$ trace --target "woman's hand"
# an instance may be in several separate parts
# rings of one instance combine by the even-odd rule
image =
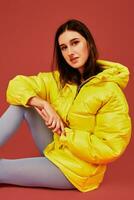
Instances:
[[[33,97],[28,101],[28,105],[29,105],[33,106],[43,119],[44,119],[45,123],[48,127],[48,128],[52,129],[53,132],[57,132],[60,136],[62,132],[64,135],[64,126],[62,121],[59,116],[50,104],[46,101],[38,97]]]

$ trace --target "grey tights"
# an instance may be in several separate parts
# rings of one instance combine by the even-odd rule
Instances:
[[[62,189],[71,189],[75,188],[67,179],[63,174],[58,167],[57,167],[50,161],[45,157],[32,157],[34,158],[12,159],[14,160],[4,159],[0,159],[0,183],[12,184],[16,185],[25,186],[40,187],[44,187]],[[31,132],[34,140],[42,156],[43,156],[43,150],[53,139],[53,134],[49,128],[45,124],[43,120],[35,110],[31,108],[26,108],[22,106],[16,106],[10,105],[3,115],[1,116],[0,121],[0,146],[2,146],[13,134],[19,126],[23,120],[23,118],[27,122]]]

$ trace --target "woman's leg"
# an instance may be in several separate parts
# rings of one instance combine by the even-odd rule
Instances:
[[[38,148],[42,156],[43,154],[43,150],[53,139],[53,134],[51,130],[46,126],[44,121],[43,120],[36,111],[32,108],[26,108],[22,106],[18,106],[10,105],[3,115],[1,116],[0,121],[0,146],[1,146],[13,135],[24,119],[25,119],[28,124],[31,133],[33,137],[34,141]]]
[[[12,136],[20,125],[23,120],[23,113],[24,112],[20,111],[20,107],[18,106],[9,106],[8,108],[0,118],[0,146],[4,145],[8,139]]]
[[[24,186],[39,187],[43,187],[61,189],[73,189],[75,188],[67,179],[62,173],[59,168],[58,168],[50,161],[47,158],[43,157],[36,157],[34,158],[30,158],[18,159],[14,160],[0,159],[0,183],[12,184],[17,185]]]
[[[36,158],[28,158],[11,160],[5,159],[0,159],[0,183],[5,183],[18,185],[25,186],[29,186],[46,187],[64,189],[70,189],[74,187],[67,179],[62,173],[58,167],[57,167],[50,161],[46,158],[42,157]],[[0,119],[0,145],[3,145],[11,136],[16,130],[24,119],[26,120],[29,126],[32,133],[34,139],[41,153],[45,147],[49,143],[53,140],[53,136],[51,130],[47,128],[44,122],[41,118],[36,111],[30,108],[25,108],[22,106],[9,106],[9,107]]]
[[[39,150],[41,155],[43,155],[43,151],[46,146],[53,141],[53,132],[46,126],[44,121],[41,116],[37,113],[37,111],[31,108],[23,108],[24,110],[24,118],[26,121],[30,129],[30,133],[31,132],[35,143]]]

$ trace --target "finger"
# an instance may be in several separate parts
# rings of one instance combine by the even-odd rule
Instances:
[[[47,118],[49,118],[49,116],[44,108],[41,110],[42,115],[43,115]]]
[[[36,107],[35,106],[35,110],[42,116],[41,110]]]
[[[47,123],[48,127],[49,125],[50,127],[53,122],[54,121],[55,121],[54,117],[52,116],[50,116]]]
[[[65,135],[64,127],[63,123],[59,120],[56,127],[53,131],[54,132],[58,133],[58,135],[64,134]]]
[[[43,115],[42,111],[40,109],[36,108],[35,108],[38,113],[43,117],[45,117],[45,115]]]
[[[59,132],[61,132],[60,129],[60,121],[57,121],[55,128],[52,130],[55,132],[59,130]]]
[[[64,126],[61,120],[60,122],[61,132],[64,133],[65,133]]]
[[[45,121],[48,121],[48,117],[42,113],[42,111],[36,107],[35,108],[35,109],[39,114]]]
[[[61,130],[59,129],[55,132],[60,136],[61,134]]]
[[[56,123],[58,123],[54,120],[53,119],[52,124],[48,125],[49,128],[54,129],[56,127]]]
[[[53,130],[52,129],[53,133],[59,134],[57,135],[61,135],[61,130],[59,129],[55,131]]]

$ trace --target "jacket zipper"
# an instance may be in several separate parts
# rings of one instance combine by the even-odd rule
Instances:
[[[82,83],[78,86],[76,94],[73,101],[74,101],[78,94],[83,85],[89,81],[90,80],[94,78],[96,76],[93,76],[89,78]]]
[[[73,103],[78,94],[82,86],[80,86],[82,85],[78,86],[75,97],[74,96]]]
[[[73,106],[74,101],[76,98],[80,90],[84,84],[93,78],[95,77],[93,76],[91,77],[84,82],[79,85],[77,89],[76,94],[74,98],[70,107],[71,109],[72,104]],[[66,120],[69,125],[68,119],[67,121],[69,110],[70,110],[69,108],[67,115],[66,116]]]

